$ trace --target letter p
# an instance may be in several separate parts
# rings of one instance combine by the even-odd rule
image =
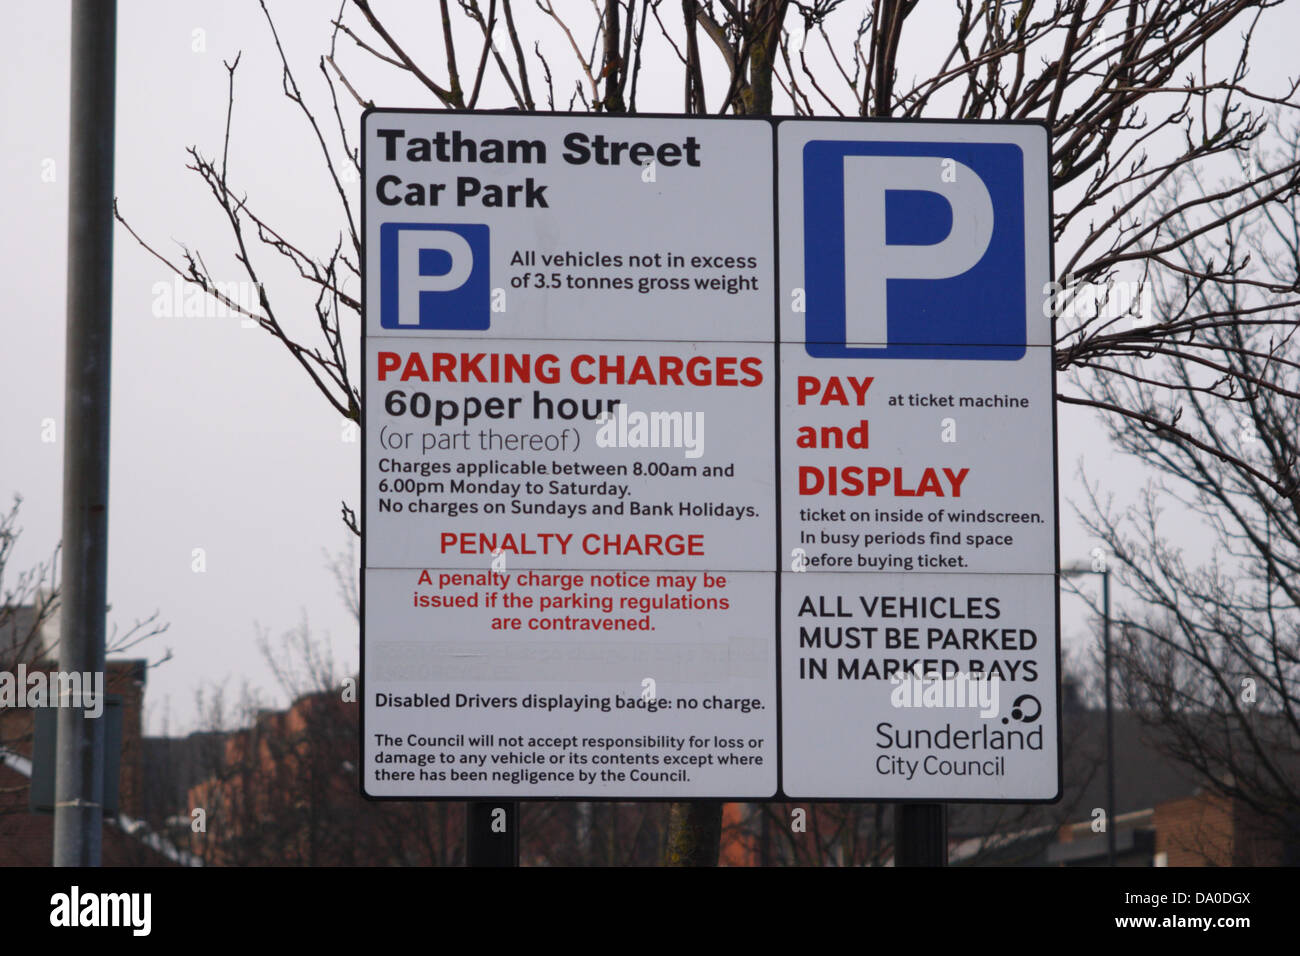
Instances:
[[[847,343],[888,346],[887,284],[889,279],[947,279],[963,274],[978,263],[989,246],[994,226],[993,204],[988,190],[977,172],[953,159],[944,160],[949,175],[941,175],[941,163],[935,157],[847,155],[843,158],[844,214],[845,339]],[[888,243],[887,197],[892,192],[932,193],[945,200],[951,213],[951,225],[944,237],[933,243]]]
[[[425,298],[425,293],[442,293],[460,288],[471,275],[474,256],[469,244],[464,237],[448,230],[404,230],[398,233],[398,269],[402,278],[399,289],[398,323],[402,325],[421,326],[422,310],[427,301],[437,309],[436,298],[431,302]]]
[[[490,321],[489,256],[488,229],[487,225],[407,223],[384,223],[380,230],[381,327],[389,329],[487,330]]]

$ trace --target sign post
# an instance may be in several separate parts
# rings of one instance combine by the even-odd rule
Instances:
[[[475,801],[467,804],[466,811],[466,865],[473,867],[510,867],[519,865],[519,804],[515,802],[489,802]]]
[[[941,803],[895,803],[894,808],[895,848],[894,860],[897,867],[941,867],[947,865],[947,806]]]

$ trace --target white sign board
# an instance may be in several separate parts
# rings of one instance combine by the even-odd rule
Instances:
[[[1043,310],[1044,285],[1051,280],[1046,129],[1037,125],[828,122],[780,122],[778,144],[781,287],[788,292],[781,319],[781,541],[792,557],[782,580],[782,791],[791,798],[959,800],[1055,799],[1058,791],[1056,512],[1052,323]]]
[[[1041,314],[1042,286],[1050,279],[1045,131],[1029,125],[913,124],[375,111],[364,115],[363,787],[367,796],[471,798],[727,798],[1052,799],[1057,789],[1054,451],[1050,321]],[[960,685],[982,708],[941,698]]]
[[[776,550],[774,263],[771,127],[764,121],[704,121],[370,111],[364,117],[366,380],[365,410],[364,789],[375,796],[638,798],[772,796],[777,790],[775,594],[772,563]]]

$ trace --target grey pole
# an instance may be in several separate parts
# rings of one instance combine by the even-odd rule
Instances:
[[[116,4],[111,0],[74,0],[71,10],[71,63],[68,183],[69,187],[64,445],[62,625],[58,656],[61,671],[104,674],[108,487],[115,92],[115,38]],[[102,720],[86,718],[83,707],[65,706],[58,709],[53,860],[55,866],[99,866],[101,859],[104,738]]]
[[[1109,566],[1102,570],[1103,582],[1103,645],[1104,667],[1106,744],[1107,776],[1107,853],[1108,865],[1113,868],[1116,864],[1116,842],[1114,740],[1112,693],[1110,576]]]

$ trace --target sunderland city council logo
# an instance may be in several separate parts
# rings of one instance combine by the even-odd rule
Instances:
[[[815,140],[806,144],[803,157],[806,314],[806,349],[814,357],[1016,360],[1025,355],[1027,311],[1023,154],[1017,145],[919,142],[855,142]]]
[[[386,329],[461,330],[485,330],[489,328],[490,298],[489,227],[478,224],[385,223],[380,226],[380,326]]]

